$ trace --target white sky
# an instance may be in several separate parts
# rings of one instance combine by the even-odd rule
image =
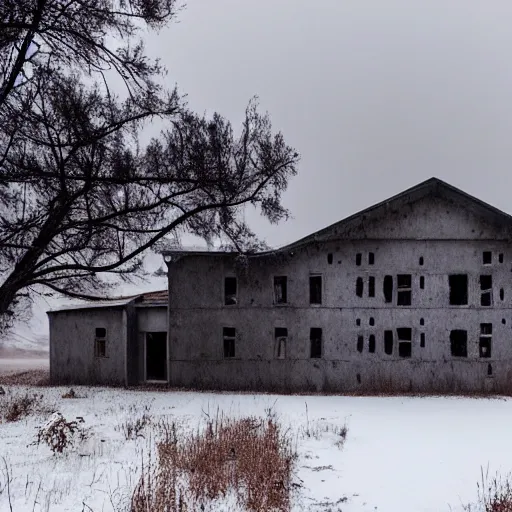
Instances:
[[[189,105],[198,112],[217,110],[235,123],[239,123],[248,100],[258,94],[262,110],[268,110],[274,125],[302,155],[299,176],[293,179],[284,199],[294,218],[283,225],[273,226],[251,215],[253,229],[275,247],[306,235],[434,175],[506,211],[511,211],[509,195],[512,155],[512,11],[511,1],[451,0],[373,0],[251,0],[189,0],[177,22],[147,40],[149,53],[160,56],[169,71],[170,86],[176,82],[182,92],[188,94]]]

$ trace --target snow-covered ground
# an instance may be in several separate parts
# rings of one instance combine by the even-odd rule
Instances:
[[[0,490],[5,483],[6,470],[3,457],[12,476],[10,487],[13,511],[101,511],[122,510],[138,480],[141,462],[154,441],[154,435],[126,441],[120,427],[126,418],[137,419],[148,406],[152,419],[166,418],[185,428],[195,429],[205,419],[205,415],[220,412],[233,417],[255,415],[264,417],[272,408],[283,426],[291,428],[300,455],[294,481],[303,485],[295,499],[294,510],[327,510],[349,512],[379,511],[383,512],[462,511],[462,504],[474,501],[482,466],[493,472],[508,473],[512,468],[512,435],[512,401],[507,399],[431,398],[386,398],[323,396],[294,396],[123,390],[99,388],[75,388],[79,399],[62,399],[65,388],[31,388],[31,392],[42,393],[44,402],[61,413],[69,420],[81,415],[92,432],[90,439],[67,455],[53,455],[47,446],[32,446],[38,426],[48,419],[49,414],[24,419],[19,422],[0,424]],[[334,444],[338,439],[331,427],[348,425],[347,440],[341,449]],[[0,495],[0,511],[9,510],[6,489]],[[10,387],[7,393],[21,393],[26,389]],[[315,434],[308,438],[307,430]]]

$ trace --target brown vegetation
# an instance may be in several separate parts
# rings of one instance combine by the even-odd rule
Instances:
[[[237,420],[218,419],[208,422],[205,430],[193,434],[178,436],[175,428],[166,429],[166,439],[158,444],[158,463],[156,468],[146,468],[133,496],[131,512],[204,510],[216,500],[230,495],[234,497],[239,505],[250,511],[289,511],[291,506],[292,472],[297,455],[293,449],[290,439],[273,418],[262,420],[250,417]]]

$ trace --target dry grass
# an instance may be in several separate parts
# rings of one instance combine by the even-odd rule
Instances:
[[[481,470],[481,482],[477,484],[478,492],[478,499],[476,504],[464,506],[465,512],[512,512],[512,475],[508,475],[504,477],[497,475],[493,478],[489,478],[488,469],[484,474],[483,467]]]
[[[0,375],[0,384],[2,385],[39,386],[45,386],[49,385],[49,370],[28,370],[30,371],[14,372]]]
[[[23,395],[10,395],[0,402],[0,416],[7,422],[15,422],[27,416],[35,410],[38,402],[41,398],[41,396],[35,395],[30,395],[27,393]]]
[[[204,430],[179,437],[174,427],[166,429],[166,439],[158,445],[158,464],[154,470],[146,469],[133,495],[131,512],[170,512],[190,510],[205,510],[217,500],[227,496],[234,496],[239,507],[251,511],[289,511],[291,506],[292,472],[297,456],[292,447],[290,436],[282,432],[278,423],[273,419],[260,420],[252,417],[236,420],[231,420],[217,417],[216,421],[209,421]]]

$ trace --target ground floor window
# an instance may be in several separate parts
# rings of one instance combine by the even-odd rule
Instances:
[[[310,328],[310,358],[322,358],[322,328]]]
[[[96,328],[95,332],[94,353],[95,358],[102,358],[107,357],[106,344],[106,328]]]
[[[406,358],[410,358],[412,354],[412,328],[397,328],[398,346],[398,352],[400,357]]]
[[[223,332],[224,358],[235,358],[235,349],[236,329],[231,327],[224,327]]]

